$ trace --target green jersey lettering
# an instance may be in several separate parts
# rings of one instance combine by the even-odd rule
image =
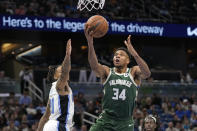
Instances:
[[[133,111],[135,107],[135,103],[137,95],[137,86],[133,79],[133,78],[130,73],[130,68],[129,70],[128,68],[126,73],[119,74],[115,72],[114,68],[112,68],[111,70],[110,68],[110,73],[105,83],[104,84],[104,96],[103,100],[102,105],[104,112],[111,116],[112,117],[119,119],[126,119],[132,116]]]

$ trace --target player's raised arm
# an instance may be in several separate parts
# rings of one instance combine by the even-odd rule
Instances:
[[[125,45],[126,45],[128,50],[134,58],[136,61],[138,65],[139,66],[134,67],[136,68],[135,71],[136,71],[135,74],[137,75],[141,75],[139,76],[143,79],[147,79],[146,78],[150,77],[151,73],[148,66],[144,60],[140,57],[133,47],[130,40],[131,35],[129,35],[127,39],[127,40],[124,41]]]
[[[66,89],[67,91],[69,90],[68,87],[68,82],[67,82],[69,79],[69,73],[71,69],[71,62],[70,58],[72,46],[71,48],[71,40],[70,38],[67,42],[66,51],[66,55],[62,64],[61,73],[60,77],[57,82],[56,89],[60,91],[62,91]]]
[[[95,72],[98,77],[102,77],[103,79],[103,77],[108,75],[109,71],[109,67],[108,67],[104,65],[102,65],[98,62],[96,54],[94,49],[93,40],[93,36],[92,36],[94,32],[89,30],[91,29],[90,28],[86,23],[85,28],[85,35],[88,42],[88,60],[92,70]]]
[[[42,117],[41,118],[39,122],[38,127],[36,131],[42,131],[45,124],[49,119],[50,113],[50,104],[48,99],[48,101],[46,111]]]

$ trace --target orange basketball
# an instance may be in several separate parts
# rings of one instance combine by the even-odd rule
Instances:
[[[109,26],[108,28],[108,23],[106,19],[102,16],[98,15],[93,15],[95,16],[90,17],[86,23],[89,27],[90,25],[90,31],[93,31],[93,37],[98,38],[102,37],[107,33]]]

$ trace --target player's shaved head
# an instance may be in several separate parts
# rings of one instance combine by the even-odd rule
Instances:
[[[128,50],[129,49],[123,48],[125,47],[121,47],[117,49],[116,50],[114,53],[114,55],[117,51],[121,50],[125,52],[128,56],[129,57],[129,61],[131,61],[131,55]]]

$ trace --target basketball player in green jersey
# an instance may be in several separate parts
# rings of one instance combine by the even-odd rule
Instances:
[[[85,25],[85,35],[88,42],[88,58],[91,68],[96,74],[96,75],[101,78],[104,88],[104,97],[102,103],[102,107],[103,111],[94,125],[90,129],[90,131],[134,131],[134,124],[132,116],[135,105],[138,89],[141,83],[141,79],[145,79],[149,77],[151,73],[148,66],[145,62],[138,54],[133,47],[130,41],[130,34],[125,42],[126,48],[120,48],[115,51],[113,59],[114,68],[110,68],[106,66],[99,63],[96,56],[93,44],[93,39],[92,34],[95,32],[91,31],[89,25]],[[136,61],[138,65],[131,68],[126,67],[130,62],[130,56],[132,55]]]

